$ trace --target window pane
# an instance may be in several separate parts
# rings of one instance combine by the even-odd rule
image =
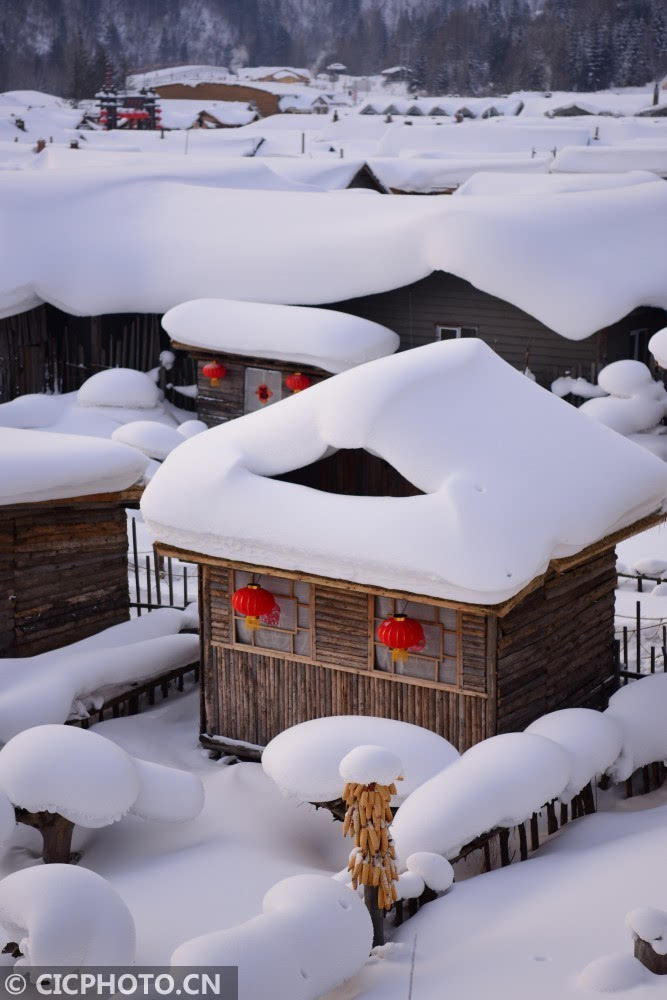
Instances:
[[[435,665],[433,660],[417,656],[411,656],[405,661],[397,660],[395,664],[395,673],[397,674],[433,681],[435,678]]]
[[[375,668],[380,671],[391,673],[392,671],[392,666],[391,651],[382,645],[375,645]]]
[[[300,605],[298,608],[298,625],[302,628],[310,628],[310,608],[305,606]]]
[[[282,393],[282,384],[281,373],[278,371],[253,368],[247,368],[245,374],[244,413],[249,413],[266,407],[280,400]]]
[[[447,658],[440,662],[438,672],[438,679],[441,683],[456,684],[458,679],[457,676],[457,664],[455,659]]]
[[[423,625],[425,644],[424,648],[420,652],[424,655],[439,659],[441,654],[440,641],[441,630],[439,626],[435,626]]]
[[[234,589],[241,589],[253,581],[253,575],[247,572],[241,571],[235,571],[234,576]]]
[[[294,652],[303,656],[311,657],[312,653],[311,646],[311,640],[310,631],[298,631],[294,638]]]
[[[439,608],[439,620],[445,628],[455,630],[457,626],[457,611],[450,608]]]
[[[448,656],[456,656],[457,648],[457,638],[455,633],[444,632],[443,641],[444,653]]]
[[[400,613],[412,618],[422,621],[434,621],[436,617],[435,608],[430,605],[413,602],[408,602],[405,606],[405,610]],[[399,608],[403,608],[403,603],[399,602]]]
[[[376,597],[375,602],[375,610],[376,616],[383,619],[394,614],[394,602],[392,598],[382,597]]]
[[[278,596],[276,600],[280,610],[280,617],[277,625],[281,629],[294,630],[296,627],[296,604],[295,599]],[[276,624],[273,620],[270,624]]]
[[[293,593],[300,603],[309,604],[310,598],[310,584],[300,581],[293,581]]]
[[[292,647],[291,640],[292,638],[291,633],[282,632],[272,629],[258,629],[255,633],[255,646],[259,648],[271,649],[283,652],[291,652]]]
[[[291,582],[288,578],[271,576],[265,574],[257,578],[257,580],[260,586],[277,596],[282,595],[289,597],[291,594]]]

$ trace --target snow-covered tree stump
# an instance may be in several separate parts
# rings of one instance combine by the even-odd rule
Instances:
[[[644,907],[632,911],[626,915],[626,923],[632,935],[634,942],[634,954],[636,959],[651,972],[658,975],[667,975],[667,912],[651,907]]]
[[[46,811],[32,812],[20,807],[15,809],[16,822],[30,826],[38,830],[42,836],[43,844],[42,857],[45,864],[56,863],[66,864],[79,858],[71,853],[72,836],[75,824],[60,814]]]
[[[396,793],[395,780],[401,780],[402,765],[397,756],[384,748],[376,746],[359,746],[344,757],[340,765],[340,774],[346,781],[342,800],[348,805],[342,834],[354,837],[355,846],[350,855],[348,869],[352,874],[352,887],[356,890],[359,885],[363,886],[365,902],[373,923],[373,946],[384,944],[384,915],[398,898],[395,885],[398,879],[395,849],[389,828],[393,818],[390,801]]]

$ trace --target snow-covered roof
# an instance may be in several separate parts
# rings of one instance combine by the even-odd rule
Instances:
[[[204,113],[216,119],[221,125],[233,127],[246,125],[254,121],[258,116],[246,103],[230,101],[205,101],[193,99],[160,99],[161,119],[163,126],[168,129],[189,129],[197,122],[200,114]]]
[[[389,198],[367,189],[322,193],[226,190],[209,184],[163,179],[55,170],[51,171],[7,171],[0,186],[0,209],[5,237],[12,249],[0,272],[0,315],[16,314],[46,301],[75,315],[98,315],[113,312],[163,312],[193,298],[216,297],[304,305],[331,303],[405,286],[439,269],[457,275],[486,292],[512,303],[566,337],[579,340],[619,320],[638,306],[667,307],[667,260],[663,252],[667,189],[662,181],[604,191],[570,193],[565,212],[562,194],[544,195],[537,213],[533,200],[522,197],[489,198]]]
[[[459,187],[455,193],[457,197],[464,196],[541,196],[545,194],[568,193],[591,190],[603,190],[654,182],[655,175],[647,171],[631,171],[615,174],[575,174],[531,173],[527,177],[525,172],[518,172],[514,165],[506,167],[506,171],[491,172],[486,162],[481,168]]]
[[[472,155],[439,159],[392,157],[370,157],[367,162],[370,170],[386,190],[410,193],[434,193],[451,190],[462,184],[478,171],[512,171],[517,174],[547,174],[552,158],[547,154],[539,154],[533,157],[528,154],[500,154],[494,157],[477,157]]]
[[[389,125],[378,145],[378,156],[416,155],[423,153],[434,155],[453,155],[513,153],[521,152],[530,155],[532,150],[548,151],[566,146],[587,145],[590,139],[589,128],[551,124],[527,125],[520,120],[498,118],[481,121],[468,121],[458,124],[450,119],[444,119],[441,125],[434,121],[410,129],[401,121]]]
[[[479,339],[439,342],[363,365],[293,396],[278,406],[220,426],[187,441],[169,456],[143,495],[142,511],[152,533],[162,542],[204,554],[454,600],[493,605],[512,597],[546,570],[551,560],[570,556],[661,507],[667,491],[666,464],[585,417],[505,363]],[[344,448],[362,448],[384,459],[425,494],[408,498],[339,496],[272,479]],[[481,410],[494,416],[480,421]]]
[[[140,480],[148,463],[146,458],[134,449],[108,440],[71,435],[4,427],[0,431],[0,505],[27,503],[121,491],[130,487]]]
[[[560,150],[555,159],[552,169],[558,172],[584,173],[589,172],[622,172],[636,170],[649,171],[667,179],[667,142],[657,142],[653,145],[637,143],[608,147],[595,146],[591,147],[567,147]]]
[[[326,309],[236,301],[228,299],[200,299],[178,305],[163,317],[162,326],[176,342],[216,352],[279,360],[315,366],[331,373],[337,373],[394,352],[399,347],[399,338],[396,333],[376,323],[348,314]]]

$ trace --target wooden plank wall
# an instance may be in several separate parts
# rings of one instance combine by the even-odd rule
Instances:
[[[548,386],[555,376],[569,369],[588,378],[605,362],[607,333],[613,336],[614,347],[612,360],[630,356],[629,329],[648,325],[654,331],[664,324],[664,313],[656,310],[641,310],[606,330],[580,341],[573,341],[559,335],[528,314],[510,304],[479,290],[469,283],[453,275],[437,272],[422,280],[395,290],[333,304],[333,308],[378,322],[396,331],[400,336],[402,350],[434,342],[436,325],[478,327],[480,337],[512,365],[523,370],[526,358],[526,349],[530,346],[529,366],[540,384]]]
[[[368,670],[370,654],[370,623],[369,594],[316,586],[312,604],[316,623],[314,663],[288,659],[266,653],[231,647],[229,576],[227,569],[203,566],[203,592],[204,650],[202,731],[263,746],[279,732],[302,721],[337,714],[376,715],[414,723],[439,733],[463,750],[487,736],[487,699],[476,677],[477,689],[461,693],[431,686],[392,680]],[[479,631],[470,634],[472,642],[479,642]]]
[[[6,656],[30,656],[79,640],[130,618],[127,567],[127,528],[124,506],[110,502],[66,504],[58,502],[50,505],[25,504],[2,510],[0,514],[0,586],[12,610],[0,620],[0,654]]]
[[[270,361],[266,359],[244,358],[223,354],[192,352],[191,357],[196,361],[198,394],[197,399],[197,413],[199,418],[211,427],[244,414],[245,372],[247,368],[257,368],[281,372],[283,376],[282,381],[282,399],[291,395],[291,391],[285,384],[286,377],[298,370],[310,378],[313,385],[330,376],[320,369],[314,367]],[[227,373],[216,388],[210,385],[210,380],[202,374],[203,365],[214,358],[226,366]]]
[[[498,623],[497,706],[499,732],[520,730],[541,715],[560,708],[585,704],[599,685],[614,672],[614,593],[617,581],[615,551],[612,549],[563,574],[551,576],[541,587]]]
[[[322,491],[345,495],[366,496],[383,496],[404,497],[422,495],[422,492],[406,479],[391,465],[379,456],[375,456],[362,449],[342,449],[329,456],[303,468],[275,478],[283,481],[307,486]]]

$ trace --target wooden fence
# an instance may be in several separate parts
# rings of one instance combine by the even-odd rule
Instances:
[[[150,611],[165,607],[172,607],[183,611],[197,595],[197,568],[195,564],[187,564],[174,559],[156,556],[154,550],[149,553],[140,551],[138,542],[136,514],[129,510],[130,524],[130,549],[129,562],[130,586],[130,607],[135,609],[140,617],[143,611]]]

